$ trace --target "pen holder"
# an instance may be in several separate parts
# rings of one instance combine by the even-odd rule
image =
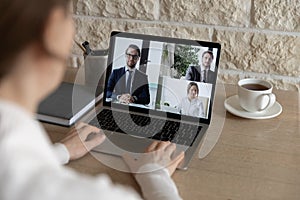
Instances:
[[[103,92],[105,82],[105,78],[107,63],[108,54],[108,50],[106,49],[104,50],[96,50],[92,51],[88,54],[84,54],[85,60],[84,58],[85,74],[85,85],[102,90]]]

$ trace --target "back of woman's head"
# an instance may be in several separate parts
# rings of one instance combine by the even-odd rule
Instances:
[[[49,16],[51,12],[54,8],[63,8],[66,12],[69,8],[69,4],[70,0],[0,0],[0,37],[1,41],[0,56],[0,80],[7,74],[12,70],[13,61],[19,54],[23,50],[31,44],[35,42],[40,43],[43,49],[43,36],[46,24]]]

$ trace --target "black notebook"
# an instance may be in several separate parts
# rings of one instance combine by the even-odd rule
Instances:
[[[40,103],[37,114],[37,119],[46,122],[67,126],[70,126],[80,119],[85,113],[95,106],[95,103],[102,98],[102,94],[96,95],[94,90],[90,87],[71,83],[63,82],[58,88],[58,89],[51,94],[45,99]]]

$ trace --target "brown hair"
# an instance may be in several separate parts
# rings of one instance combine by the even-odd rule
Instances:
[[[210,54],[210,55],[213,61],[214,57],[213,52],[209,50],[206,51],[204,51],[202,55],[202,59],[203,58],[205,54]]]
[[[127,54],[128,49],[131,48],[136,50],[138,54],[139,58],[141,53],[139,47],[138,46],[134,44],[130,44],[126,50],[125,49],[125,54]]]
[[[11,64],[15,57],[25,48],[30,44],[34,42],[39,42],[42,48],[46,49],[43,43],[43,36],[46,24],[50,14],[53,9],[59,7],[63,8],[67,12],[69,8],[70,0],[1,0],[0,7],[0,37],[1,41],[0,56],[0,80],[7,74],[12,70]]]
[[[199,93],[199,89],[197,83],[193,82],[190,82],[187,87],[187,94],[188,94],[191,87],[194,86],[196,87],[197,91],[197,96]]]

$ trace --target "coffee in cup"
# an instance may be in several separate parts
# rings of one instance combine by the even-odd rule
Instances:
[[[243,79],[238,82],[238,94],[240,106],[244,109],[249,112],[259,112],[267,109],[273,106],[276,101],[276,97],[272,92],[273,87],[272,84],[267,81],[258,79],[254,79],[251,78],[247,79]]]

